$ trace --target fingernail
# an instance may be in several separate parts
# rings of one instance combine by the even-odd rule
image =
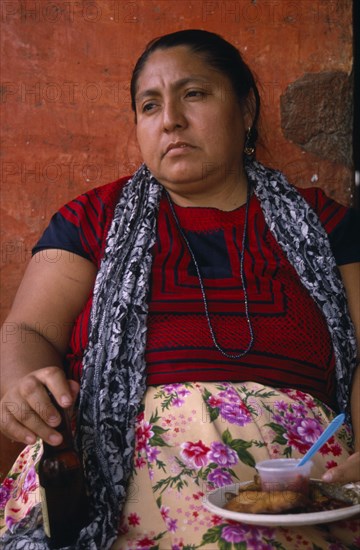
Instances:
[[[50,424],[51,423],[56,423],[58,421],[58,417],[54,415],[55,416],[50,416],[48,420]]]
[[[29,445],[31,445],[35,443],[36,442],[36,438],[33,436],[27,435],[25,438],[26,443]]]
[[[62,405],[65,407],[70,406],[72,402],[71,397],[67,395],[63,395],[60,400]]]
[[[61,437],[60,435],[53,434],[49,436],[49,441],[54,444],[59,444],[61,441]]]
[[[331,472],[329,472],[329,471],[325,473],[322,477],[322,478],[324,481],[328,481],[328,482],[332,480],[333,476]]]

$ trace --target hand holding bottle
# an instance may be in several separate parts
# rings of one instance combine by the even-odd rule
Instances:
[[[20,378],[6,389],[0,403],[1,407],[1,422],[0,429],[10,439],[28,444],[34,444],[38,436],[50,445],[57,445],[61,442],[62,438],[57,429],[61,420],[59,412],[50,399],[49,390],[54,396],[57,404],[61,407],[69,407],[74,403],[79,391],[79,384],[72,380],[67,380],[63,369],[56,366],[49,366],[32,372]]]

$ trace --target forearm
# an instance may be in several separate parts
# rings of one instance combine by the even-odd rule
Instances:
[[[19,381],[19,379],[39,369],[49,366],[55,366],[62,367],[62,359],[61,355],[49,341],[42,335],[34,329],[28,327],[23,323],[7,320],[1,329],[1,376],[0,393],[1,397],[6,393],[11,386]]]
[[[62,358],[65,354],[68,347],[75,321],[84,307],[93,287],[96,275],[96,267],[89,261],[79,256],[59,250],[57,263],[48,262],[43,255],[33,257],[28,266],[16,295],[10,312],[2,328],[1,335],[1,393],[4,394],[4,387],[8,386],[8,382],[49,365],[62,367]]]
[[[360,451],[360,367],[358,366],[355,372],[353,377],[351,399],[351,411],[352,423],[354,435],[355,451]]]
[[[357,341],[357,352],[358,360],[360,356],[360,287],[359,283],[360,279],[360,263],[359,263],[340,266],[340,270],[342,278],[346,291],[350,314],[354,325],[356,341]],[[352,421],[355,438],[356,449],[360,451],[360,367],[359,364],[354,374],[352,382],[351,399],[351,411]]]
[[[67,379],[63,367],[62,360],[68,347],[75,321],[83,309],[92,290],[96,275],[96,266],[84,258],[60,250],[59,259],[56,263],[49,262],[41,255],[31,259],[17,293],[10,313],[2,329],[1,342],[1,374],[0,429],[11,439],[31,444],[39,437],[51,444],[58,444],[61,437],[55,430],[61,419],[49,396],[49,391],[61,407],[69,407],[74,403],[79,390],[79,384],[75,381]]]
[[[351,414],[354,437],[354,448],[355,452],[348,457],[345,461],[327,471],[323,477],[324,481],[330,481],[339,483],[358,482],[360,479],[360,367],[358,366],[353,376],[351,394]],[[360,263],[341,266],[340,270],[345,287],[347,295],[350,313],[354,325],[357,342],[358,358],[360,351],[360,295],[359,291],[360,269]]]

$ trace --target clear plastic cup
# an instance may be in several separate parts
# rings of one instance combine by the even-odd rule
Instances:
[[[255,465],[260,478],[262,491],[290,491],[299,492],[308,496],[310,475],[313,463],[309,460],[302,466],[297,466],[301,459],[289,459],[284,458],[280,459],[271,459],[259,462]]]

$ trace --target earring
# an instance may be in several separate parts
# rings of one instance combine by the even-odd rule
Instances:
[[[253,158],[254,155],[256,150],[256,146],[257,132],[256,128],[252,127],[249,127],[246,133],[244,147],[244,153],[249,159]]]

